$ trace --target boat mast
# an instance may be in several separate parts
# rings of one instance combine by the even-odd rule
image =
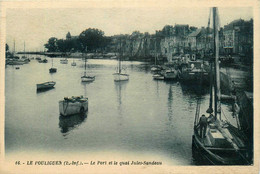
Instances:
[[[213,62],[214,58],[210,56],[209,62],[210,64],[210,98],[209,107],[206,112],[211,114],[212,112],[213,114],[213,105],[212,107],[213,103]],[[208,25],[206,31],[206,36],[205,51],[204,53],[206,53],[206,50],[208,42],[208,35],[210,26],[211,10],[210,8],[210,13],[208,21]],[[214,49],[215,51],[215,46]],[[205,57],[205,54],[204,55]]]
[[[25,55],[25,40],[24,42],[24,57]]]
[[[86,76],[86,55],[85,58],[85,69],[84,76]],[[86,47],[86,53],[87,51],[87,45]]]
[[[157,53],[157,47],[156,38],[155,40],[155,64],[156,66]]]
[[[15,40],[14,38],[14,48],[13,52],[14,52],[13,54],[15,54]]]
[[[118,59],[119,63],[118,61],[119,65],[118,64],[119,68],[118,66],[119,71],[118,69],[119,74],[121,74],[121,62],[122,50],[121,39],[121,35],[120,38],[120,51],[119,49],[120,52],[119,57],[119,61]]]
[[[215,7],[213,7],[213,17],[214,35],[214,43],[215,61],[215,76],[214,91],[214,95],[215,105],[214,107],[215,117],[220,119],[221,121],[221,107],[220,94],[220,81],[219,64],[219,37],[218,26],[219,24],[218,19],[219,19],[217,15],[217,8]]]

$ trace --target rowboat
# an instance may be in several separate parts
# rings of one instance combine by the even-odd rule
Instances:
[[[42,90],[46,89],[53,88],[56,83],[57,82],[51,81],[43,83],[40,84],[37,84],[37,90]]]
[[[82,97],[84,96],[76,97],[72,96],[71,98],[65,97],[64,96],[64,100],[59,101],[59,111],[62,116],[67,116],[77,114],[84,114],[88,109],[88,98]]]

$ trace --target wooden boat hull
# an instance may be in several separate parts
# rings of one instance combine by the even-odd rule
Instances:
[[[35,85],[37,86],[37,90],[42,90],[52,88],[55,86],[56,82],[50,81],[52,82],[47,82],[40,84]]]
[[[129,75],[127,74],[116,73],[112,75],[114,76],[114,80],[115,81],[117,82],[118,81],[125,81],[129,80]]]
[[[59,101],[59,111],[62,116],[66,116],[78,114],[84,114],[87,110],[88,112],[88,100],[87,98],[83,98],[85,99],[81,99],[83,100],[79,102],[80,101],[74,101],[76,102],[71,101],[67,101],[65,100]]]
[[[222,158],[219,156],[215,154],[210,150],[201,144],[197,136],[195,135],[193,135],[192,140],[192,148],[193,158],[195,158],[200,164],[205,165],[203,164],[214,165],[248,165],[246,161],[234,151],[230,150],[230,152],[226,151],[228,150],[222,150],[224,151],[220,153],[227,155],[231,152],[230,156],[226,158]],[[239,153],[243,153],[245,152],[241,152]],[[232,156],[234,155],[235,157]],[[221,151],[220,149],[219,151]]]
[[[194,72],[190,71],[188,72],[182,72],[180,75],[180,79],[182,82],[195,83],[202,84],[200,83],[205,84],[209,84],[209,73],[207,72]]]
[[[76,62],[72,62],[71,65],[72,66],[76,66]]]

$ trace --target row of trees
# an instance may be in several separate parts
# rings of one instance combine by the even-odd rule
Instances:
[[[110,37],[108,37],[104,36],[104,32],[102,30],[89,28],[81,32],[79,36],[72,37],[70,33],[68,32],[67,36],[66,34],[66,39],[60,39],[53,37],[52,36],[44,46],[48,51],[49,52],[84,52],[87,50],[86,49],[91,52],[96,52],[96,51],[104,49],[110,42],[111,41]]]

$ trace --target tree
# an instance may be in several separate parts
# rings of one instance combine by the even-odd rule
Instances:
[[[79,36],[79,40],[82,45],[84,50],[85,50],[87,46],[87,49],[91,51],[96,51],[97,49],[102,47],[105,39],[104,38],[104,32],[98,29],[94,29],[90,28],[82,32]]]
[[[66,35],[66,39],[68,40],[71,39],[71,35],[69,31]]]
[[[10,51],[9,50],[9,47],[7,43],[6,45],[6,52]]]
[[[57,41],[58,39],[54,37],[52,37],[47,41],[49,42],[44,45],[47,50],[48,48],[48,52],[56,52],[58,49],[57,45]]]

